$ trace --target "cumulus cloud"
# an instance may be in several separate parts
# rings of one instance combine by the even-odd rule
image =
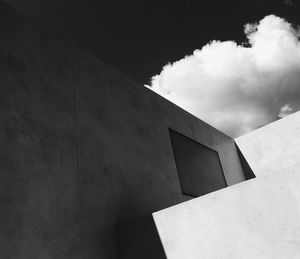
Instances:
[[[236,137],[271,122],[292,112],[300,109],[300,50],[299,31],[286,21],[274,15],[269,15],[256,24],[248,24],[243,28],[248,40],[244,44],[240,45],[233,41],[213,41],[199,49],[195,50],[193,54],[171,64],[164,66],[160,74],[152,77],[150,88],[154,91],[180,106],[201,119],[230,135]]]

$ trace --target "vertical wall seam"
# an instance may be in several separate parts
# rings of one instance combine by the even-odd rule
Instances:
[[[75,155],[76,165],[75,163],[76,172],[78,173],[80,169],[80,154],[79,135],[79,127],[78,100],[78,96],[76,80],[75,75],[76,77],[76,71],[75,67],[76,63],[76,59],[75,55],[76,51],[76,47],[72,46],[72,71],[72,78],[73,96],[73,100],[74,108],[73,106],[74,112],[74,118],[75,138]]]

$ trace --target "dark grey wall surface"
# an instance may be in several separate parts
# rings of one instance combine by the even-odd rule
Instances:
[[[245,180],[234,142],[231,138],[196,118],[149,90],[131,81],[127,77],[111,68],[44,28],[30,21],[0,1],[0,199],[1,203],[0,224],[0,258],[117,258],[118,226],[149,215],[153,212],[183,201],[179,181],[168,131],[168,127],[217,151],[218,151],[227,184],[231,185]]]

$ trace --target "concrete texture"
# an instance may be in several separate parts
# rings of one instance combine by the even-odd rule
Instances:
[[[265,259],[299,258],[300,252],[300,188],[300,170],[296,173],[289,173],[283,172],[271,175],[266,175],[226,188],[155,213],[153,215],[162,243],[168,259],[180,259],[184,258],[193,259],[203,258],[208,259],[222,258],[227,259],[251,259],[256,258]]]
[[[236,143],[256,176],[259,176],[267,174],[272,174],[279,171],[296,172],[300,166],[300,112],[297,112],[288,116],[240,137],[235,139]]]
[[[244,181],[245,177],[240,162],[233,139],[194,117],[146,88],[135,83],[123,75],[41,26],[36,24],[6,5],[0,2],[0,199],[1,203],[0,226],[0,258],[28,259],[37,258],[126,258],[125,254],[118,254],[118,239],[122,244],[124,233],[122,225],[139,221],[153,212],[179,203],[187,199],[182,194],[175,163],[168,127],[218,152],[227,185],[231,185]],[[149,231],[151,236],[155,236],[153,231]]]

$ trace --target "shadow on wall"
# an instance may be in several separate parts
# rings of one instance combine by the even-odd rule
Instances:
[[[240,160],[245,177],[246,181],[247,180],[251,179],[256,178],[256,177],[248,163],[242,153],[237,145],[235,144],[238,155]]]
[[[161,259],[167,259],[162,246],[152,215],[150,215],[128,222],[123,222],[119,224],[118,229],[118,239],[119,247],[118,251],[119,253],[118,258],[123,259]]]

